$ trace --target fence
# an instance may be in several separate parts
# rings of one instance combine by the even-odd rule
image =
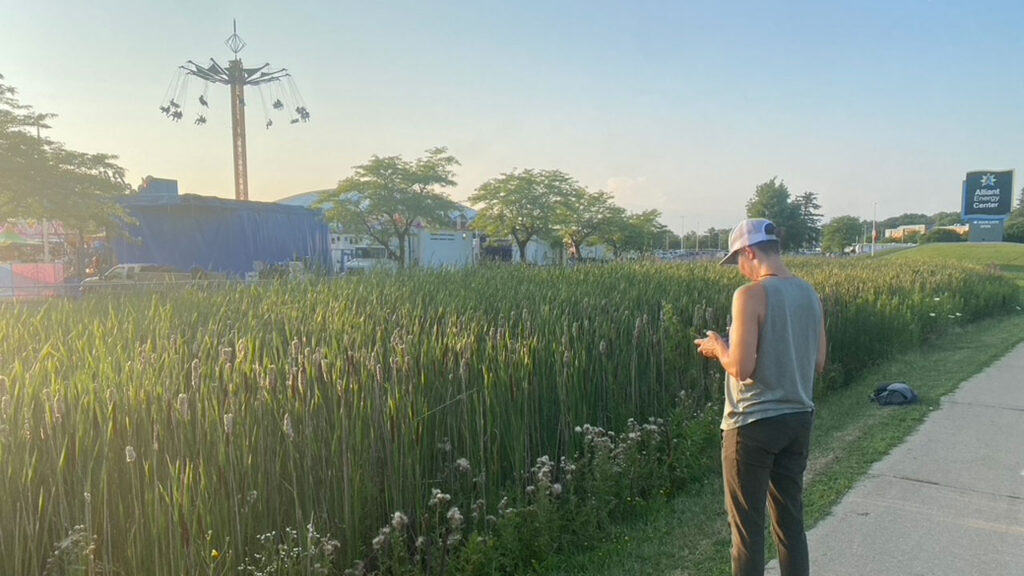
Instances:
[[[45,299],[65,295],[66,291],[64,271],[64,265],[60,261],[50,263],[0,263],[0,300],[22,300]]]

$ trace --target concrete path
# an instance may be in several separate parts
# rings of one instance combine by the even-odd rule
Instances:
[[[907,576],[1024,575],[1024,345],[1020,345],[1004,358],[961,385],[957,392],[946,397],[915,433],[878,463],[842,500],[829,516],[809,532],[811,573],[817,576]],[[771,562],[765,574],[779,575],[777,562]]]

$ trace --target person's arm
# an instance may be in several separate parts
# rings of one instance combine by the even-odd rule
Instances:
[[[823,375],[826,363],[827,347],[826,332],[825,328],[824,311],[822,314],[822,320],[820,328],[820,333],[818,353],[816,363],[816,373],[819,377]]]
[[[732,316],[733,320],[728,345],[716,332],[709,332],[707,338],[696,341],[700,348],[700,352],[706,356],[717,358],[726,372],[740,382],[748,380],[754,371],[758,341],[758,334],[764,307],[764,291],[762,286],[755,283],[743,286],[734,293],[732,308]]]

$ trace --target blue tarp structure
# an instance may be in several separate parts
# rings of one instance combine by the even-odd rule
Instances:
[[[328,227],[321,213],[307,208],[270,203],[232,200],[194,195],[138,194],[124,198],[120,203],[137,223],[126,230],[130,238],[111,237],[114,252],[118,261],[124,263],[152,263],[171,266],[187,271],[197,268],[207,271],[240,275],[253,271],[255,261],[271,264],[297,260],[306,262],[308,266],[329,270],[330,256]]]

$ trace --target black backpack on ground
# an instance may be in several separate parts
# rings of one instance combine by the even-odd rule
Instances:
[[[878,386],[869,398],[880,406],[913,404],[919,401],[917,394],[906,384],[902,382],[896,382]]]

